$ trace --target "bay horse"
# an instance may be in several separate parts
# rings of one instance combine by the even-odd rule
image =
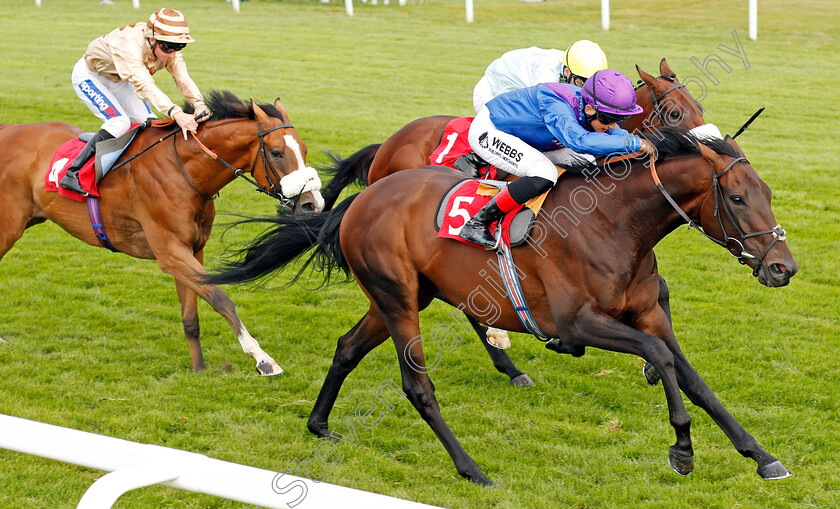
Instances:
[[[369,185],[395,172],[429,165],[430,156],[440,143],[447,123],[458,117],[448,116],[430,116],[413,121],[402,128],[380,145],[370,145],[344,160],[336,160],[333,168],[326,169],[326,173],[334,173],[334,179],[324,188],[325,210],[331,208],[344,188],[353,183],[364,186]],[[690,94],[663,57],[659,65],[660,76],[656,77],[635,66],[641,80],[636,90],[637,103],[644,108],[644,113],[627,118],[620,126],[630,132],[653,132],[664,127],[679,127],[686,130],[701,129],[707,125],[702,114],[704,109]],[[515,365],[506,352],[491,345],[486,338],[489,334],[500,338],[508,334],[504,331],[485,327],[475,320],[468,319],[480,339],[497,370],[507,375],[512,385],[523,386],[533,385],[532,380]],[[665,281],[661,278],[661,305],[668,309],[668,289]],[[645,371],[646,377],[651,384],[656,383],[656,375],[648,367]],[[551,347],[557,343],[551,342],[546,345]]]
[[[677,473],[688,476],[693,469],[693,450],[690,434],[690,420],[679,390],[711,416],[741,454],[758,462],[758,475],[769,480],[791,475],[782,463],[763,449],[725,409],[682,353],[668,315],[659,304],[659,281],[653,247],[671,231],[688,222],[750,267],[760,283],[773,288],[786,285],[798,269],[770,206],[771,192],[731,138],[701,141],[669,128],[661,139],[651,138],[662,158],[649,168],[643,159],[616,165],[602,160],[595,166],[582,162],[587,175],[565,175],[550,192],[534,226],[541,232],[540,249],[523,246],[511,250],[521,276],[522,293],[540,330],[570,346],[598,348],[641,356],[660,373],[677,443],[669,447],[668,462]],[[282,268],[302,253],[289,251],[280,256],[276,247],[298,245],[304,250],[318,240],[313,260],[323,268],[350,271],[370,301],[369,310],[350,331],[339,338],[334,358],[306,426],[318,437],[330,437],[328,418],[344,380],[368,353],[391,336],[396,346],[404,393],[446,448],[460,475],[483,486],[491,483],[455,437],[441,415],[425,361],[418,315],[439,293],[470,316],[506,330],[526,332],[507,296],[485,290],[484,299],[475,298],[493,264],[494,253],[437,237],[432,219],[442,196],[466,176],[444,167],[426,167],[387,176],[324,214],[269,219],[279,226],[260,240],[264,252],[275,268]],[[588,187],[595,199],[586,207],[573,198],[581,187]],[[494,315],[488,316],[488,302],[492,300]]]
[[[204,274],[204,247],[210,235],[215,215],[214,196],[226,185],[241,175],[250,174],[258,189],[279,199],[290,200],[296,212],[319,211],[324,206],[319,190],[308,191],[297,196],[283,196],[279,179],[304,167],[307,148],[289,121],[285,108],[278,98],[273,105],[244,102],[229,92],[214,92],[206,99],[213,116],[199,125],[196,137],[214,152],[215,158],[208,155],[192,137],[188,140],[168,127],[142,128],[115,166],[125,163],[99,182],[102,223],[112,244],[118,251],[137,258],[155,259],[162,271],[174,276],[184,329],[194,370],[205,370],[197,309],[197,295],[205,300],[228,321],[245,352],[255,359],[257,369],[262,376],[282,373],[280,366],[263,350],[241,322],[228,295],[216,286],[204,286],[196,282],[196,275]],[[29,227],[50,220],[78,239],[93,246],[100,246],[92,227],[87,205],[44,190],[52,154],[58,146],[79,135],[81,129],[67,123],[48,122],[31,124],[0,126],[0,260]],[[172,140],[158,143],[168,132]]]

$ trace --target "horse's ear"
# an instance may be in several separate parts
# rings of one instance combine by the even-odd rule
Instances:
[[[736,150],[741,156],[742,157],[746,158],[745,154],[737,143],[732,137],[727,134],[724,139],[724,141]]]
[[[695,142],[696,146],[702,155],[712,166],[716,171],[721,171],[725,165],[720,155],[712,149],[700,142]]]
[[[285,122],[289,122],[290,120],[284,105],[279,97],[277,97],[274,103],[275,108],[280,112],[283,117],[283,121]]]
[[[668,65],[666,60],[667,59],[663,58],[660,63],[660,71],[661,75],[671,78],[673,80],[677,80],[676,75],[671,69]]]
[[[256,119],[261,122],[267,122],[269,118],[267,114],[252,100],[251,103],[251,107]]]
[[[636,66],[637,72],[641,78],[649,87],[653,88],[655,82],[655,78],[651,75],[644,71],[637,65]]]

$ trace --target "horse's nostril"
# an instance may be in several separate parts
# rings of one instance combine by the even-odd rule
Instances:
[[[777,275],[785,275],[789,273],[789,271],[786,266],[780,263],[775,263],[770,266],[772,272]]]

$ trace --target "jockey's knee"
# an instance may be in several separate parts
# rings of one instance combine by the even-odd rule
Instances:
[[[522,204],[531,199],[551,189],[556,181],[556,175],[554,180],[547,179],[540,176],[529,176],[527,177],[522,177],[511,183],[508,187],[508,191],[512,199],[518,203]]]
[[[121,115],[108,119],[103,123],[102,128],[111,134],[115,138],[120,136],[126,132],[130,127],[131,123],[129,117],[122,115]]]

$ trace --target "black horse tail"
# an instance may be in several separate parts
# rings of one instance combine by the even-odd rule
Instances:
[[[357,194],[343,201],[335,210],[314,214],[281,215],[274,218],[255,218],[237,222],[233,226],[249,223],[263,223],[274,226],[242,248],[233,250],[232,253],[236,260],[226,262],[220,267],[221,272],[208,274],[198,280],[203,284],[211,284],[215,285],[249,283],[267,279],[281,271],[308,251],[317,246],[315,251],[293,278],[290,284],[297,281],[310,264],[314,263],[314,269],[325,274],[325,282],[329,280],[334,269],[341,269],[345,274],[349,274],[349,268],[341,250],[338,234],[342,218]]]
[[[326,218],[318,233],[316,250],[312,257],[307,261],[305,265],[314,264],[313,270],[323,273],[325,283],[331,280],[334,269],[340,269],[349,280],[350,274],[350,268],[341,248],[339,234],[342,220],[348,209],[360,193],[356,193],[343,201],[334,209],[323,214]]]
[[[323,169],[322,171],[333,176],[332,180],[321,192],[325,202],[324,210],[328,211],[332,208],[342,191],[348,186],[354,183],[362,187],[367,187],[368,174],[373,160],[381,144],[372,144],[360,150],[346,159],[342,159],[335,154],[328,154],[333,162],[333,166]]]

